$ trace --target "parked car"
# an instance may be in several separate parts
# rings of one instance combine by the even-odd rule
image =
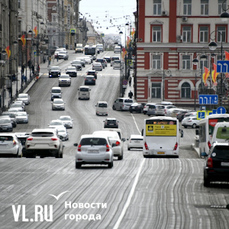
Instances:
[[[49,69],[49,78],[59,77],[60,73],[61,75],[61,70],[59,66],[51,66]]]
[[[68,60],[69,56],[67,51],[60,51],[58,54],[58,58],[61,59]]]
[[[12,122],[10,117],[4,116],[6,117],[1,117],[0,120],[0,132],[11,132],[13,131],[13,127]]]
[[[85,78],[84,85],[96,85],[96,80],[94,76],[92,75],[87,75]]]
[[[70,116],[66,115],[62,115],[64,116],[60,116],[59,119],[60,120],[61,120],[65,127],[68,128],[73,128],[73,120]]]
[[[103,121],[104,123],[104,128],[118,128],[119,121],[115,118],[107,118]]]
[[[137,135],[133,134],[135,135],[130,135],[130,139],[129,137],[128,141],[129,139],[128,144],[128,150],[131,150],[133,148],[138,148],[143,149],[143,136],[141,135]]]
[[[61,74],[58,80],[59,84],[59,88],[61,86],[71,86],[71,77],[67,74]]]
[[[22,147],[22,156],[25,157],[26,153],[26,148],[25,146],[26,140],[30,134],[29,132],[15,132],[15,134],[18,139],[21,143]]]
[[[87,70],[87,75],[92,75],[96,78],[94,79],[97,79],[97,72],[94,70],[89,70],[88,72]]]
[[[95,62],[96,64],[96,62],[100,62],[102,65],[103,70],[106,66],[106,60],[102,58],[97,58]]]
[[[17,112],[16,115],[16,120],[17,124],[21,124],[19,123],[25,124],[26,122],[26,125],[29,121],[28,117],[29,117],[27,113],[28,112]]]
[[[92,65],[92,70],[101,71],[103,70],[102,64],[99,62],[94,62]]]
[[[20,100],[24,102],[26,106],[27,105],[30,104],[30,96],[26,93],[20,93],[18,96],[17,100]]]
[[[71,65],[75,67],[77,71],[81,71],[83,67],[81,61],[79,60],[75,60],[71,62]]]
[[[71,77],[77,77],[77,71],[75,66],[70,66],[66,68],[65,73],[69,75]]]
[[[75,159],[75,167],[76,169],[81,168],[82,163],[83,164],[107,164],[109,169],[113,167],[113,152],[111,143],[109,139],[106,135],[102,134],[94,135],[89,134],[91,135],[82,135],[80,140],[79,143],[75,143],[74,146],[77,146],[76,154]]]
[[[177,113],[181,111],[185,111],[187,109],[179,108],[176,107],[174,108],[167,109],[166,114],[168,116],[173,117],[177,117]]]
[[[145,104],[139,103],[135,103],[131,104],[131,106],[129,108],[130,113],[134,112],[141,113],[142,113],[144,105]]]
[[[13,103],[8,107],[11,108],[22,108],[23,111],[25,111],[25,106],[18,103]]]
[[[21,157],[22,155],[22,151],[23,147],[20,141],[17,137],[15,133],[0,133],[0,155],[8,156],[9,155],[16,157]]]
[[[229,182],[229,144],[227,143],[216,143],[218,142],[214,143],[210,150],[207,159],[206,157],[206,162],[204,168],[204,172],[203,176],[204,184],[205,187],[209,187],[211,183],[211,182],[218,181],[225,181]]]
[[[120,97],[121,98],[117,98],[114,102],[112,107],[114,111],[115,110],[119,110],[123,111],[125,110],[129,111],[130,106],[133,104],[133,100],[128,98],[124,98]]]
[[[6,117],[4,116],[9,117],[10,117],[12,124],[12,125],[14,129],[17,125],[16,118],[16,113],[5,111],[1,114],[0,118],[1,117]]]
[[[55,128],[47,128],[43,129],[34,129],[26,140],[26,145],[25,143],[26,149],[26,157],[34,157],[38,156],[43,157],[52,156],[57,158],[61,158],[63,157],[63,153],[64,147],[62,142],[58,136],[57,131]]]
[[[58,136],[62,141],[66,141],[69,140],[69,135],[65,127],[63,128],[58,128],[57,131]]]
[[[52,103],[52,110],[65,110],[65,104],[63,100],[64,99],[55,98]]]
[[[199,121],[197,118],[197,116],[191,116],[184,118],[181,123],[182,126],[184,126],[184,128],[191,127],[191,128],[195,128],[199,126],[200,119]]]

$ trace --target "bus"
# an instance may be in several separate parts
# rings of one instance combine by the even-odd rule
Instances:
[[[91,55],[94,56],[92,55],[97,55],[97,50],[96,45],[91,45],[93,46],[87,45],[84,47],[84,54],[87,55]]]
[[[145,158],[154,157],[174,157],[178,158],[179,156],[180,138],[180,134],[179,123],[178,119],[172,117],[158,116],[156,117],[152,117],[144,120],[143,139],[144,144],[143,147],[143,155]],[[183,137],[183,131],[181,131],[181,137]]]
[[[200,156],[207,156],[211,147],[212,137],[215,125],[219,122],[229,122],[229,114],[212,114],[201,120],[200,120],[199,124],[199,128],[196,131],[196,135],[199,135],[199,150]]]

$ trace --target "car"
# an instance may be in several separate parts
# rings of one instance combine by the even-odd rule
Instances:
[[[117,98],[114,102],[112,108],[114,110],[129,111],[130,106],[134,103],[132,99],[128,98],[119,97],[121,98]]]
[[[16,113],[5,111],[3,112],[2,113],[0,117],[1,118],[2,117],[6,117],[4,116],[9,117],[10,117],[12,124],[12,125],[14,129],[17,125],[16,118]]]
[[[179,111],[177,114],[177,119],[181,122],[183,119],[185,115],[185,114],[189,112],[188,110],[183,110],[185,111]]]
[[[119,120],[118,122],[116,118],[107,118],[103,121],[104,123],[104,128],[118,128]]]
[[[88,72],[87,70],[87,75],[92,75],[96,78],[94,79],[97,79],[97,72],[94,70],[89,70]]]
[[[70,66],[65,69],[65,73],[69,75],[71,77],[77,77],[77,71],[75,66]]]
[[[143,108],[143,114],[146,114],[149,108],[149,105],[153,104],[154,105],[156,104],[154,103],[146,103]]]
[[[18,100],[20,100],[24,102],[26,106],[27,105],[30,104],[30,96],[26,93],[21,93],[19,94],[18,95],[17,101]]]
[[[91,64],[92,63],[92,59],[89,57],[84,57],[85,63],[86,64]]]
[[[101,71],[103,70],[102,64],[99,62],[94,62],[92,65],[92,70]]]
[[[107,62],[108,63],[112,62],[111,61],[111,57],[109,56],[104,56],[104,58]]]
[[[25,103],[23,101],[19,100],[16,100],[11,104],[14,105],[12,104],[20,106],[25,110],[26,110]]]
[[[121,60],[114,60],[112,66],[113,66],[113,70],[114,69],[120,70],[122,66]]]
[[[4,116],[6,117],[1,117],[0,120],[0,132],[11,132],[13,131],[13,127],[12,122],[10,117]]]
[[[105,101],[98,101],[96,105],[95,104],[96,110],[96,115],[103,115],[107,116],[108,114],[108,103]]]
[[[197,116],[191,116],[184,118],[181,123],[181,125],[185,128],[189,127],[194,128],[198,127],[199,125],[200,120],[197,119]]]
[[[169,113],[170,109],[174,108],[178,108],[176,106],[171,104],[167,105],[161,104],[164,105],[165,109],[165,115],[167,116]]]
[[[138,113],[142,113],[144,105],[145,104],[139,103],[135,103],[131,104],[131,106],[129,108],[130,113],[137,112]]]
[[[88,100],[90,99],[90,93],[91,89],[87,86],[80,86],[78,89],[78,98],[79,100],[83,99]]]
[[[56,128],[56,129],[65,127],[63,122],[59,119],[54,119],[53,121],[52,119],[48,126],[50,128]]]
[[[22,157],[22,151],[23,147],[20,141],[17,137],[15,133],[0,133],[0,155],[2,156],[6,156],[10,155],[16,157]]]
[[[63,154],[64,148],[63,144],[61,140],[58,136],[57,130],[54,128],[35,128],[37,129],[33,129],[31,133],[26,140],[25,146],[26,148],[26,157],[33,157],[40,156],[41,158],[50,156],[58,158],[63,158]]]
[[[61,99],[55,98],[52,103],[52,110],[65,110],[65,104],[63,100],[64,99]]]
[[[54,53],[54,57],[57,58],[59,58],[59,52],[64,51],[66,51],[66,48],[57,48]]]
[[[165,109],[164,105],[162,105],[156,104],[156,106],[155,115],[160,116],[164,116],[165,114]]]
[[[120,57],[118,56],[112,56],[111,59],[110,66],[113,66],[114,60],[120,60]]]
[[[68,128],[73,128],[73,120],[70,116],[66,115],[62,115],[64,116],[60,116],[59,119],[60,120],[61,120],[65,127]]]
[[[71,86],[71,77],[67,74],[61,74],[58,80],[59,84],[59,88],[61,86]]]
[[[65,127],[63,128],[64,127],[60,128],[57,128],[57,132],[58,136],[62,141],[66,141],[69,140],[69,136],[67,131]]]
[[[16,115],[16,120],[17,124],[23,123],[24,125],[26,122],[26,125],[29,121],[27,112],[17,112]]]
[[[22,146],[22,156],[25,157],[26,155],[26,150],[25,146],[26,140],[30,134],[29,132],[15,132],[15,134],[20,141]]]
[[[175,108],[168,108],[170,109],[165,108],[166,110],[165,109],[166,115],[166,116],[175,117],[176,117],[178,112],[183,111],[187,110],[186,109],[174,107]]]
[[[133,148],[138,148],[143,149],[143,136],[141,135],[136,135],[134,134],[129,136],[131,137],[127,140],[129,140],[128,143],[128,150],[131,150]]]
[[[82,71],[82,64],[80,60],[75,60],[71,62],[71,65],[75,67],[77,71]]]
[[[84,85],[96,85],[96,81],[95,76],[91,75],[87,75],[85,78],[84,83]]]
[[[61,70],[59,66],[51,66],[49,69],[49,78],[59,77],[60,73],[61,75]]]
[[[77,148],[75,156],[75,168],[77,169],[81,168],[82,163],[83,164],[107,164],[109,169],[113,167],[113,152],[111,143],[109,139],[109,138],[102,134],[95,135],[91,134],[86,134],[88,135],[82,135],[79,142],[74,144]]]
[[[81,63],[83,68],[84,67],[86,66],[86,62],[84,58],[85,57],[81,57],[76,60],[79,60]]]
[[[23,111],[25,111],[25,106],[22,105],[18,103],[13,103],[8,107],[11,108],[22,108]]]
[[[58,58],[61,59],[68,60],[69,56],[67,51],[59,51],[58,54]]]
[[[206,159],[205,165],[204,166],[203,179],[203,183],[205,187],[209,187],[211,184],[211,182],[222,181],[220,182],[224,181],[229,182],[229,144],[227,143],[219,143],[215,142],[212,146]]]
[[[103,70],[106,66],[106,60],[102,58],[98,58],[94,61],[96,62],[100,62],[102,64]]]
[[[112,145],[113,155],[116,157],[118,157],[118,160],[122,160],[123,159],[123,155],[124,149],[123,151],[124,145],[124,139],[120,139],[119,134],[115,131],[106,130],[105,129],[103,130],[94,131],[93,134],[93,135],[98,136],[107,136],[110,141]]]
[[[10,108],[9,107],[8,112],[14,113],[15,115],[15,113],[20,111],[24,111],[22,107],[13,107],[15,108]]]
[[[53,101],[54,98],[62,98],[62,92],[61,87],[52,87],[51,92],[51,100]]]

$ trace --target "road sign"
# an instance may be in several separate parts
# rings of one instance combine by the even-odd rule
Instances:
[[[123,80],[123,85],[127,85],[127,80]]]
[[[229,71],[229,61],[225,61],[224,59],[224,61],[220,60],[221,61],[217,61],[217,73],[228,73]]]
[[[217,108],[217,114],[225,114],[226,112],[226,111],[225,107],[221,106]]]
[[[197,118],[198,120],[203,119],[206,117],[206,111],[197,111]]]
[[[214,104],[214,105],[218,104],[218,95],[199,95],[199,102],[200,106],[202,104],[206,105],[209,104]]]

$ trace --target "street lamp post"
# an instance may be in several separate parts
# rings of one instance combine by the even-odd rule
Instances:
[[[196,90],[197,77],[197,73],[195,71],[195,81],[194,96],[194,109],[196,112],[196,97],[197,99]],[[193,61],[193,63],[196,67],[197,66],[199,61],[197,61],[199,60],[195,58]]]

